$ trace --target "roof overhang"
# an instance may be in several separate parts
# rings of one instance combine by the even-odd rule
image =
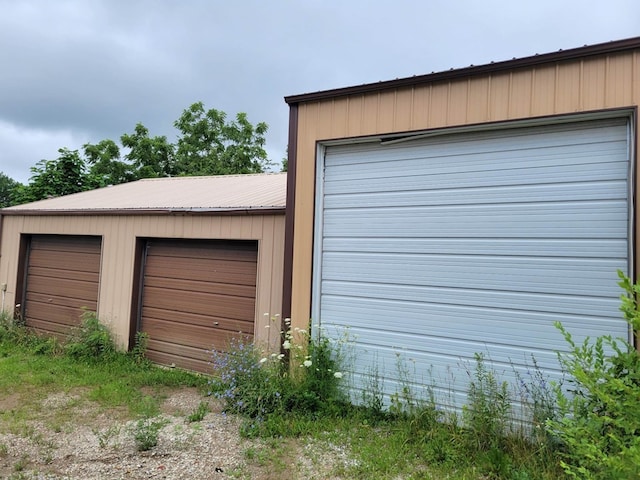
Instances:
[[[47,209],[0,209],[0,215],[5,216],[141,216],[145,215],[152,216],[170,215],[175,216],[198,215],[208,215],[212,216],[217,215],[285,215],[285,207],[260,207],[258,208],[202,209],[78,209],[74,210],[68,209],[61,210]]]
[[[640,37],[626,39],[565,50],[498,62],[477,66],[473,66],[428,74],[335,89],[296,95],[284,97],[287,104],[295,104],[352,95],[364,94],[383,90],[410,87],[418,85],[487,74],[503,71],[529,67],[563,61],[569,61],[593,56],[613,54],[636,49],[640,49]]]

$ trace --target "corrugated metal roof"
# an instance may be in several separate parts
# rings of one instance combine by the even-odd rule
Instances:
[[[100,213],[161,211],[168,212],[220,212],[274,210],[284,210],[286,203],[286,173],[257,174],[196,177],[179,177],[147,179],[15,206],[1,210],[2,214],[16,214],[41,212],[45,214],[54,212],[67,213]]]

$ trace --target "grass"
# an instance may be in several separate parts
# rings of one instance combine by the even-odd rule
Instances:
[[[51,395],[62,392],[73,392],[76,402],[88,401],[95,402],[106,409],[118,409],[128,417],[155,416],[168,390],[183,387],[195,387],[205,392],[207,379],[202,376],[180,370],[159,368],[147,362],[134,361],[131,356],[121,353],[110,354],[98,362],[63,354],[59,348],[40,353],[42,344],[47,342],[17,331],[18,327],[0,327],[0,391],[9,392],[21,400],[11,408],[0,411],[0,419],[15,425],[37,418],[43,414],[42,401]],[[73,418],[63,418],[67,412],[63,409],[58,418],[48,420],[59,429]]]
[[[334,477],[359,479],[380,478],[426,479],[430,478],[544,480],[565,478],[558,455],[544,438],[526,436],[523,431],[511,428],[511,399],[505,383],[500,381],[480,354],[476,358],[476,368],[472,371],[468,403],[460,414],[454,415],[439,409],[433,398],[420,399],[413,394],[409,382],[401,386],[399,392],[391,396],[389,409],[383,407],[379,385],[371,385],[363,406],[350,405],[339,387],[342,367],[331,353],[334,346],[321,339],[318,343],[311,339],[307,350],[291,351],[291,370],[276,357],[261,357],[261,351],[247,343],[231,343],[226,353],[217,353],[213,362],[217,375],[211,382],[212,393],[224,402],[228,411],[243,415],[241,434],[250,439],[259,439],[265,443],[264,450],[255,445],[246,451],[247,459],[274,472],[291,467],[291,459],[299,458],[307,467],[310,461],[316,471],[313,478],[330,478]],[[311,443],[318,448],[307,451],[299,446]],[[290,347],[285,337],[284,348]]]
[[[24,348],[16,347],[10,348],[4,344],[3,353],[7,353],[0,361],[0,390],[10,391],[23,397],[41,400],[53,392],[68,391],[83,391],[87,400],[94,401],[107,408],[114,407],[126,407],[129,413],[134,415],[155,413],[163,397],[162,393],[164,388],[186,387],[196,387],[205,388],[206,380],[190,373],[174,370],[165,370],[149,365],[134,365],[125,357],[117,357],[109,361],[93,364],[79,362],[65,357],[54,357],[34,355]],[[152,395],[144,394],[150,386],[156,392]]]
[[[416,424],[415,418],[391,416],[371,422],[366,411],[354,408],[338,416],[322,416],[315,418],[309,415],[277,414],[268,418],[263,422],[261,431],[253,433],[266,442],[262,447],[253,445],[245,452],[248,460],[274,471],[282,471],[283,465],[297,455],[306,455],[321,473],[315,478],[330,478],[337,477],[355,479],[383,478],[472,480],[489,479],[546,480],[565,478],[556,457],[551,452],[545,451],[518,436],[505,439],[502,449],[479,450],[470,446],[464,428],[445,423],[429,426]],[[295,445],[311,444],[316,446],[311,454],[296,450]],[[273,444],[288,445],[288,449],[274,449]],[[297,442],[290,442],[292,436]]]
[[[409,413],[400,406],[393,412],[350,406],[334,390],[338,377],[310,369],[314,376],[294,379],[288,385],[285,370],[273,368],[280,381],[276,386],[285,390],[272,391],[274,386],[260,377],[247,379],[248,385],[261,386],[253,400],[263,407],[264,393],[287,399],[287,403],[271,403],[272,411],[259,410],[259,417],[245,416],[240,432],[248,438],[244,456],[249,466],[232,474],[236,478],[254,478],[252,468],[260,472],[258,478],[322,478],[478,479],[550,480],[564,477],[555,454],[544,446],[534,445],[518,435],[508,436],[496,443],[481,442],[462,427],[446,422],[431,403],[413,406]],[[171,389],[186,387],[197,387],[204,395],[213,386],[206,377],[178,370],[157,368],[137,356],[108,352],[100,361],[77,354],[69,355],[58,345],[41,343],[18,332],[7,334],[0,324],[0,392],[9,392],[19,400],[0,412],[0,428],[28,437],[36,435],[28,427],[33,420],[46,421],[56,429],[72,428],[81,409],[58,409],[53,419],[42,403],[60,393],[74,405],[93,401],[110,413],[137,420],[133,433],[139,450],[153,448],[161,424],[158,415],[163,400]],[[477,396],[488,406],[501,389],[490,381],[478,384],[484,394]],[[302,357],[312,359],[314,365],[328,365],[335,373],[335,365],[325,363],[327,351],[321,346]],[[204,401],[185,417],[185,422],[200,422],[209,411]],[[104,428],[95,432],[101,447],[108,446],[117,432]],[[20,458],[14,472],[22,472],[29,460]],[[292,412],[288,405],[298,406]]]

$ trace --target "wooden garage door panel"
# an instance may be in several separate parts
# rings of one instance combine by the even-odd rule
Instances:
[[[51,281],[60,278],[85,282],[93,282],[97,283],[99,280],[99,275],[94,271],[61,270],[56,270],[48,268],[44,268],[35,266],[30,266],[28,270],[28,275],[32,277],[38,276],[39,277],[46,277],[47,281]]]
[[[55,337],[62,341],[66,340],[68,338],[70,327],[68,324],[60,324],[53,322],[36,319],[31,319],[30,327],[42,334]]]
[[[29,293],[38,293],[48,295],[52,297],[68,297],[80,300],[84,302],[83,306],[95,310],[97,302],[97,295],[98,281],[88,281],[70,280],[62,278],[53,279],[46,277],[34,276],[29,278]]]
[[[47,334],[63,335],[68,334],[69,328],[80,324],[82,315],[85,310],[96,311],[98,298],[101,243],[101,237],[73,236],[58,236],[36,235],[31,238],[29,254],[27,261],[24,313],[26,325]]]
[[[174,345],[150,341],[146,356],[153,362],[164,365],[174,365],[181,368],[197,371],[205,373],[211,370],[210,364],[211,358],[210,352],[200,349],[196,349],[182,346],[178,347]],[[176,353],[169,353],[173,351]]]
[[[70,270],[82,272],[98,272],[100,264],[100,253],[98,252],[92,254],[72,251],[67,252],[56,250],[35,250],[32,248],[30,255],[30,267],[38,267],[47,269],[51,269],[53,274],[57,270]]]
[[[217,329],[216,334],[212,337],[211,332],[213,327],[192,325],[182,323],[146,318],[145,317],[144,321],[147,328],[154,333],[153,340],[201,349],[210,350],[215,346],[210,343],[213,338],[214,342],[218,337],[227,339],[229,331],[221,331]]]
[[[231,339],[239,335],[230,334],[223,337],[215,343],[211,349],[198,348],[150,339],[148,344],[147,357],[154,362],[166,365],[174,365],[183,368],[207,373],[211,373],[211,365],[212,349],[218,350],[224,350],[228,346]]]
[[[37,250],[58,251],[66,253],[70,252],[83,253],[89,253],[93,255],[100,255],[100,245],[101,241],[100,237],[76,236],[50,236],[46,235],[38,236],[34,235],[31,240],[31,250]]]
[[[230,284],[212,282],[192,281],[181,279],[177,279],[158,277],[147,277],[145,284],[148,287],[155,287],[163,289],[185,290],[222,295],[227,295],[252,298],[255,294],[255,286],[246,285]]]
[[[203,315],[191,313],[180,312],[179,318],[181,322],[190,325],[197,325],[209,327],[214,326],[219,330],[232,332],[236,333],[241,332],[246,335],[253,335],[254,324],[252,320],[236,320],[219,316],[211,315]],[[145,307],[145,318],[175,322],[176,320],[176,312],[168,310],[149,307]]]
[[[188,258],[164,257],[148,257],[145,269],[147,276],[159,276],[165,278],[170,278],[203,281],[223,280],[227,283],[256,286],[256,262],[221,260],[215,260]]]
[[[159,363],[168,363],[200,371],[208,371],[211,349],[226,349],[230,336],[243,332],[252,337],[254,328],[257,263],[257,242],[201,241],[177,240],[149,240],[147,247],[144,270],[140,330],[149,335],[148,358]]]
[[[37,320],[41,322],[52,322],[52,323],[65,325],[69,327],[73,326],[77,326],[80,322],[81,315],[83,314],[83,310],[78,308],[59,306],[52,307],[52,304],[44,303],[28,302],[26,307],[25,314],[28,317],[31,324]]]
[[[149,254],[153,256],[161,256],[185,258],[229,260],[244,261],[249,261],[253,258],[250,254],[256,252],[255,244],[249,244],[245,245],[228,242],[217,242],[219,248],[214,250],[210,245],[205,242],[193,242],[187,252],[182,246],[177,244],[172,241],[150,241],[148,249]]]
[[[92,305],[87,305],[87,301],[82,299],[77,298],[54,296],[33,292],[28,292],[26,299],[27,305],[32,302],[36,303],[45,304],[52,306],[70,307],[74,309],[79,310],[85,307],[89,307]]]
[[[204,315],[213,315],[236,319],[253,319],[255,308],[255,300],[251,298],[217,295],[198,292],[191,292],[183,290],[177,291],[169,291],[148,286],[145,290],[143,308],[150,306],[175,312],[178,318],[181,312],[194,313]]]

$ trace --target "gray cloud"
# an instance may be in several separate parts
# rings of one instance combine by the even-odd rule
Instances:
[[[461,0],[457,1],[340,1],[247,0],[236,2],[194,0],[188,1],[114,0],[94,1],[0,0],[0,161],[0,171],[26,182],[30,167],[43,158],[55,158],[59,147],[79,148],[84,142],[118,137],[142,121],[154,134],[173,136],[172,123],[189,104],[202,100],[208,108],[222,109],[231,115],[244,110],[252,122],[265,121],[270,125],[267,147],[272,158],[279,162],[286,149],[288,112],[283,96],[419,74],[613,40],[637,35],[640,3],[633,0],[615,0],[586,8],[580,0],[523,2]]]

